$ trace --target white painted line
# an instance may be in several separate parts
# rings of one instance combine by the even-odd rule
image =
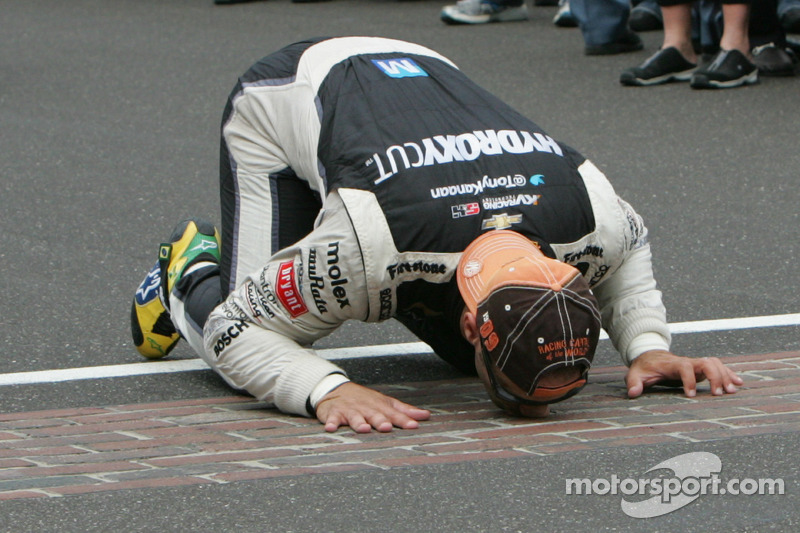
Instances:
[[[698,333],[717,331],[729,331],[743,329],[750,329],[785,326],[796,326],[800,325],[800,313],[791,314],[740,318],[697,321],[670,324],[670,330],[673,334]]]
[[[168,360],[126,364],[0,374],[0,386],[37,384],[89,379],[170,373],[209,369],[208,365],[200,359]],[[672,334],[704,333],[708,332],[775,327],[800,326],[800,313],[792,314],[685,322],[669,324]],[[325,349],[316,350],[320,356],[329,360],[339,360],[372,357],[381,357],[433,353],[431,348],[424,342],[407,343]],[[601,339],[608,339],[604,330],[601,335]]]

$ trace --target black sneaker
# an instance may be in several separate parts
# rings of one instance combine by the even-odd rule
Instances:
[[[688,81],[698,66],[688,61],[674,46],[659,51],[645,61],[642,65],[623,71],[620,77],[620,83],[627,86],[645,86],[661,84],[676,81]]]
[[[791,49],[782,49],[778,47],[773,43],[770,43],[754,48],[752,52],[754,58],[753,62],[757,67],[760,74],[766,76],[795,76],[798,66],[798,58]]]
[[[643,49],[643,44],[639,36],[632,31],[628,31],[616,40],[612,42],[599,45],[585,46],[585,55],[610,55],[637,51]]]
[[[758,83],[758,68],[743,54],[737,50],[720,50],[711,63],[695,71],[690,80],[690,86],[695,89],[714,88],[731,88]]]

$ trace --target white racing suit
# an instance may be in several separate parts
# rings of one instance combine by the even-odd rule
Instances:
[[[193,347],[229,384],[292,414],[311,415],[321,397],[346,380],[343,371],[308,347],[349,319],[371,322],[397,318],[451,364],[472,372],[474,349],[461,337],[457,323],[463,306],[454,278],[461,251],[482,232],[510,228],[536,241],[548,255],[576,266],[586,277],[600,304],[604,327],[627,365],[645,350],[670,348],[666,314],[653,276],[646,228],[634,210],[618,197],[600,170],[574,150],[550,138],[541,128],[466,78],[449,60],[421,46],[382,38],[348,37],[299,42],[261,60],[244,75],[230,97],[222,128],[222,293],[228,297],[210,314],[202,330],[184,317],[182,303],[172,294],[173,321]]]

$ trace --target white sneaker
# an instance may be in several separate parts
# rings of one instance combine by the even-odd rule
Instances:
[[[454,5],[445,6],[441,12],[441,20],[448,24],[480,24],[492,22],[504,22],[528,20],[527,6],[524,2],[518,6],[509,6],[496,3],[490,0],[460,0]]]

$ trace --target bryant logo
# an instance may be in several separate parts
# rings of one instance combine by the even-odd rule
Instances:
[[[456,219],[457,218],[465,217],[480,214],[480,205],[476,202],[467,204],[463,204],[451,206],[451,210],[452,218]]]
[[[410,58],[396,58],[398,59],[372,60],[375,65],[388,76],[394,78],[417,77],[426,77],[429,75]]]
[[[294,261],[287,261],[280,264],[278,274],[276,291],[279,300],[285,309],[288,311],[292,318],[296,318],[303,314],[307,313],[308,309],[299,291],[295,278]]]

